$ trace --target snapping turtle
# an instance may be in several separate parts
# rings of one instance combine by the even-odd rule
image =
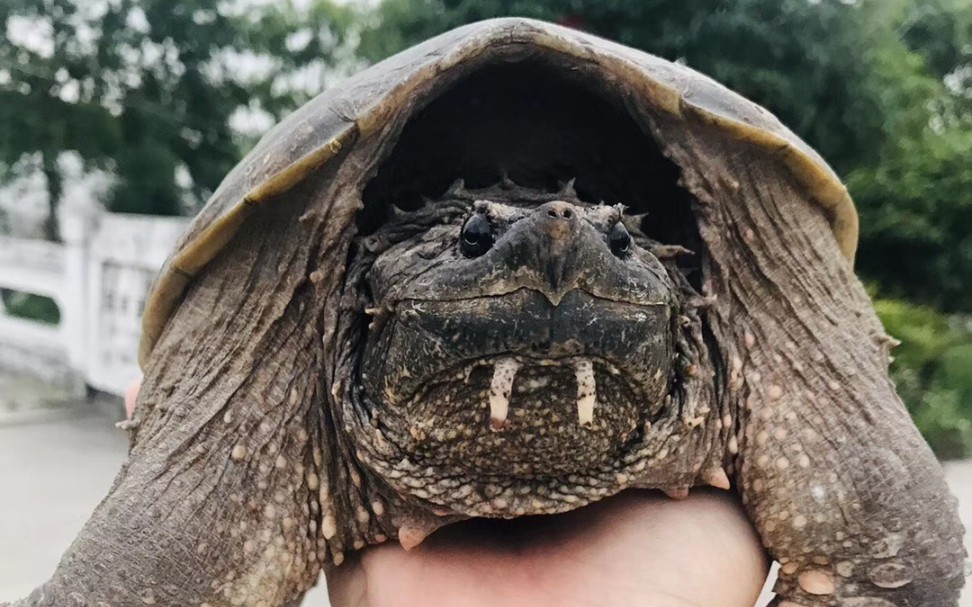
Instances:
[[[571,510],[631,487],[657,488],[677,499],[699,484],[737,490],[769,553],[782,563],[778,605],[869,607],[955,606],[963,579],[962,529],[939,467],[896,395],[886,369],[893,340],[885,334],[852,267],[857,235],[856,215],[847,191],[822,159],[767,112],[690,69],[586,34],[527,19],[498,19],[458,28],[369,68],[303,107],[270,132],[224,181],[164,267],[146,307],[141,358],[146,376],[133,423],[131,457],[53,577],[24,602],[33,605],[279,605],[297,600],[315,581],[323,564],[339,565],[348,553],[395,538],[409,548],[440,526],[470,517],[515,517]]]

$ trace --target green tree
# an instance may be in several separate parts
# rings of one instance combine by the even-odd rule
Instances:
[[[861,215],[862,238],[859,267],[863,274],[880,283],[883,294],[925,302],[947,311],[972,311],[972,164],[968,161],[972,154],[972,3],[968,0],[928,0],[908,4],[908,10],[900,12],[896,31],[906,52],[899,51],[901,61],[910,61],[916,68],[905,73],[888,52],[882,73],[884,95],[909,87],[931,90],[922,103],[916,102],[909,111],[919,119],[924,111],[930,118],[898,130],[880,145],[878,158],[872,163],[864,163],[848,172],[848,183]]]
[[[126,0],[92,4],[79,0],[11,0],[0,5],[0,26],[18,35],[0,42],[0,163],[9,168],[25,157],[39,155],[46,178],[51,208],[46,234],[56,239],[56,213],[63,178],[57,160],[63,151],[75,151],[90,165],[109,170],[117,178],[106,205],[115,211],[166,214],[186,212],[205,200],[253,141],[235,132],[230,121],[242,110],[276,119],[320,88],[302,86],[299,77],[311,70],[332,72],[344,46],[347,12],[321,0],[300,11],[289,2],[255,8],[206,0],[190,0],[174,3],[163,0]],[[15,30],[34,29],[27,35]]]
[[[0,158],[8,167],[27,155],[37,155],[47,182],[50,210],[43,232],[50,239],[58,239],[57,208],[62,194],[62,177],[57,158],[62,151],[73,150],[93,162],[103,162],[119,145],[119,130],[112,115],[101,103],[104,82],[94,72],[86,56],[98,52],[97,48],[82,48],[84,21],[73,2],[66,0],[10,0],[0,4],[0,26],[5,31],[37,26],[25,36],[30,44],[18,45],[5,36],[0,43],[0,74],[4,75],[0,89]]]
[[[972,335],[966,327],[930,308],[899,301],[878,299],[875,303],[876,309],[888,332],[903,343],[893,351],[891,371],[898,392],[908,407],[917,425],[938,455],[943,458],[968,457],[972,452],[972,378],[968,371],[972,364]]]
[[[851,172],[849,182],[861,215],[861,247],[858,264],[860,272],[880,283],[882,294],[922,301],[948,311],[967,311],[972,309],[972,160],[972,131],[953,127],[941,133],[929,129],[917,136],[903,138],[885,145],[878,163]]]

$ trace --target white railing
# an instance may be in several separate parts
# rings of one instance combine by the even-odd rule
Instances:
[[[57,303],[59,308],[65,307],[62,298],[64,292],[65,258],[63,246],[44,241],[0,237],[0,287],[49,297]],[[56,360],[58,350],[62,349],[63,338],[58,328],[13,317],[3,314],[0,318],[0,341],[13,345],[18,349],[41,354],[44,364],[49,364],[52,359]]]
[[[114,214],[70,207],[61,214],[63,244],[0,236],[0,288],[50,297],[58,305],[61,320],[56,326],[13,317],[0,307],[0,368],[30,373],[62,382],[79,392],[87,386],[119,395],[138,373],[136,358],[141,313],[148,290],[156,274],[189,221],[181,218]]]

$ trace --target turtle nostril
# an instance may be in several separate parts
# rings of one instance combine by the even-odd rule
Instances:
[[[547,207],[546,213],[550,218],[571,219],[573,216],[573,212],[570,207],[563,203],[556,202]]]

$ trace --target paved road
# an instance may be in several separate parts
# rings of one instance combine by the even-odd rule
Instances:
[[[114,416],[121,416],[120,406],[99,408],[81,404],[22,407],[15,411],[4,408],[0,398],[0,556],[0,601],[22,596],[50,575],[63,551],[74,537],[90,513],[107,491],[126,453],[127,439],[123,432],[114,428]],[[967,527],[972,528],[972,461],[950,463],[946,468],[950,482],[962,505],[962,517]],[[303,607],[328,607],[326,591],[320,586],[307,597]],[[972,607],[972,590],[962,602],[962,607]],[[0,375],[0,394],[10,388]]]

